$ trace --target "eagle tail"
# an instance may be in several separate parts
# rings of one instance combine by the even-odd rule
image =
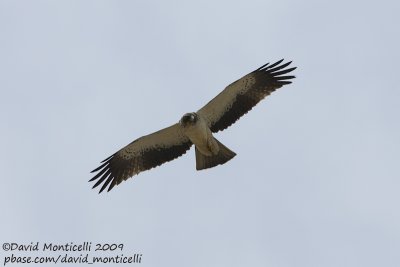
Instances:
[[[215,139],[218,144],[219,148],[219,153],[216,155],[210,156],[206,156],[201,153],[197,148],[198,147],[195,148],[196,154],[196,170],[201,170],[214,167],[225,163],[231,159],[236,156],[236,153],[232,151],[221,143],[216,139]]]

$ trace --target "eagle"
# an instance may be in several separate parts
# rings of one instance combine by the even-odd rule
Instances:
[[[283,59],[271,64],[267,63],[227,86],[223,91],[196,112],[187,113],[183,115],[179,121],[173,125],[148,135],[140,137],[102,161],[100,166],[95,169],[90,173],[97,173],[89,182],[96,181],[92,189],[102,184],[99,194],[108,187],[107,192],[115,186],[133,176],[182,156],[194,145],[196,160],[196,170],[202,170],[226,163],[237,155],[215,138],[212,134],[226,129],[254,107],[258,103],[272,92],[284,85],[290,84],[295,76],[286,75],[296,69],[296,67],[288,68],[292,61],[283,63]]]

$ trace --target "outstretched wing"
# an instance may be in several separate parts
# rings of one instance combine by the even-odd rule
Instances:
[[[186,153],[190,148],[192,144],[188,138],[182,134],[179,124],[174,124],[174,125],[151,134],[139,138],[117,152],[108,158],[101,162],[103,164],[91,172],[98,172],[90,181],[98,180],[93,187],[94,188],[103,183],[103,184],[99,192],[100,194],[109,184],[108,191],[109,191],[115,186],[134,175],[138,174],[143,171],[156,167],[164,163],[172,160]]]
[[[246,75],[240,79],[229,85],[219,94],[197,112],[200,115],[207,120],[209,126],[212,132],[217,132],[225,129],[238,120],[238,119],[249,111],[258,103],[272,92],[284,85],[291,83],[291,79],[295,78],[295,76],[286,76],[284,75],[292,71],[297,67],[287,68],[291,62],[283,63],[283,59],[271,65],[267,63],[256,70]]]

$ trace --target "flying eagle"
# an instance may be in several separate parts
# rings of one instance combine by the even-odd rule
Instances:
[[[109,184],[108,191],[125,180],[141,172],[158,166],[179,157],[187,152],[193,144],[195,145],[196,165],[197,170],[207,169],[225,163],[233,158],[236,154],[217,140],[212,134],[226,129],[254,107],[258,103],[272,92],[286,84],[290,84],[294,76],[286,76],[297,67],[287,68],[291,62],[281,64],[283,59],[270,65],[268,63],[255,70],[229,85],[219,94],[198,111],[184,114],[180,121],[171,126],[148,135],[140,137],[101,162],[100,166],[92,171],[97,173],[90,181],[97,181],[92,188],[103,184],[99,192],[100,194]]]

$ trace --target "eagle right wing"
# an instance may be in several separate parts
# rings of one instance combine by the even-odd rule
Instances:
[[[183,134],[178,123],[171,126],[151,134],[139,138],[101,162],[100,166],[91,172],[98,172],[90,181],[98,180],[93,187],[94,188],[104,182],[99,192],[100,194],[109,184],[108,192],[115,186],[134,175],[138,174],[143,171],[156,167],[164,163],[172,160],[186,153],[190,148],[192,144],[190,140]]]
[[[256,70],[246,75],[240,79],[229,85],[219,94],[197,112],[200,115],[205,118],[212,132],[217,132],[225,129],[234,123],[242,116],[252,109],[254,106],[271,93],[284,85],[291,83],[291,79],[295,78],[295,76],[287,76],[286,74],[296,69],[295,67],[291,68],[286,68],[291,62],[283,63],[282,65],[283,59],[270,65],[267,63]]]

